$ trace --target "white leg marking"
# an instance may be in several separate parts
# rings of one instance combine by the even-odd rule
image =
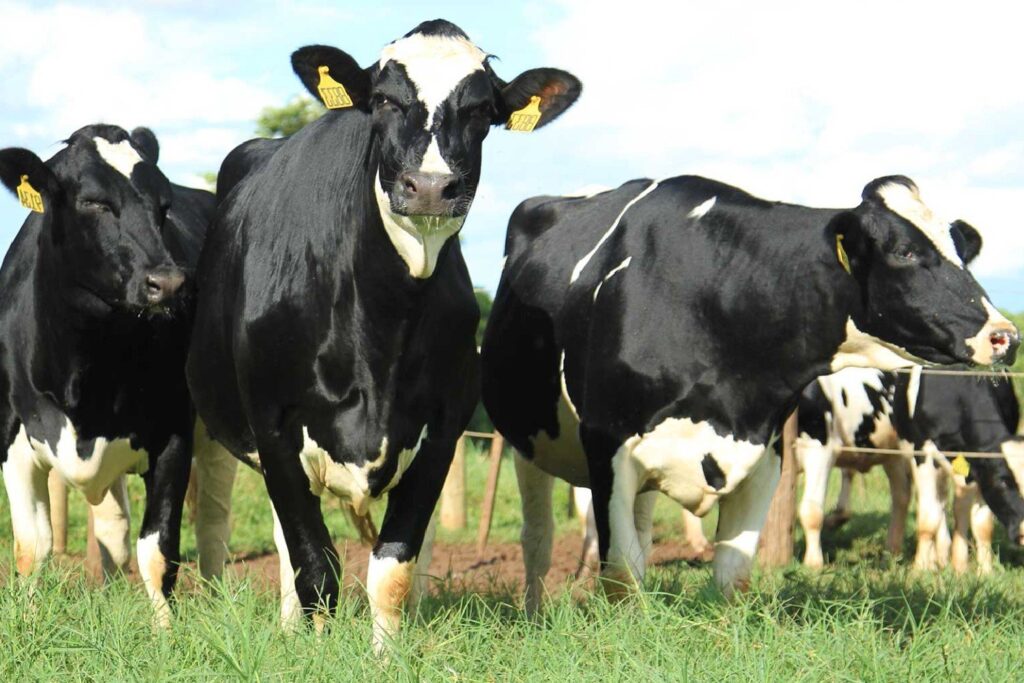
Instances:
[[[610,537],[606,565],[601,575],[608,580],[604,585],[610,597],[615,597],[632,587],[641,586],[645,572],[645,562],[644,549],[636,527],[634,512],[639,485],[637,466],[632,457],[632,448],[628,444],[621,446],[612,459],[613,482],[608,508]]]
[[[273,536],[279,557],[279,572],[281,592],[281,605],[280,622],[282,630],[289,632],[296,632],[301,624],[302,613],[300,600],[295,589],[295,576],[286,542],[279,518],[272,504],[271,504],[274,526]]]
[[[648,562],[653,549],[653,513],[659,494],[656,490],[639,494],[636,498],[634,506],[634,520],[645,566]]]
[[[14,539],[14,551],[17,570],[23,576],[34,572],[49,555],[52,548],[52,530],[50,524],[48,484],[48,468],[42,467],[37,461],[35,452],[22,427],[9,449],[2,470],[10,508]]]
[[[92,506],[94,532],[99,548],[104,578],[109,579],[119,573],[127,571],[131,553],[129,536],[130,530],[130,506],[125,475],[121,475],[113,483],[102,501],[97,505]]]
[[[917,510],[917,546],[914,565],[918,570],[934,570],[937,564],[936,540],[944,520],[944,507],[939,495],[938,469],[935,465],[934,455],[925,455],[920,465],[915,463],[914,472],[914,483],[918,501]],[[924,450],[929,450],[927,443]]]
[[[159,532],[154,532],[149,535],[138,540],[137,547],[137,556],[140,573],[154,609],[154,625],[158,628],[165,629],[171,626],[171,614],[169,605],[162,591],[162,584],[167,568],[166,559],[159,549]]]
[[[387,644],[398,632],[400,625],[402,608],[410,592],[416,561],[400,562],[394,558],[378,558],[375,554],[371,553],[367,576],[367,590],[373,623],[373,647],[376,654],[381,654]]]
[[[220,577],[227,559],[231,529],[230,513],[231,509],[231,495],[237,470],[238,462],[224,447],[210,438],[201,420],[196,421],[193,465],[196,469],[197,498],[196,535],[199,568],[203,579],[210,580]]]
[[[599,550],[595,516],[593,509],[592,494],[590,489],[582,487],[573,487],[572,490],[577,514],[581,522],[583,530],[583,540],[579,565],[577,569],[577,579],[585,579],[597,575],[599,568]]]
[[[992,539],[994,528],[994,516],[990,508],[979,500],[975,500],[971,510],[971,529],[975,539],[978,568],[978,574],[983,575],[989,574],[993,571],[994,561],[994,556],[992,548]]]
[[[804,492],[800,502],[798,514],[805,536],[806,546],[803,564],[808,567],[819,568],[823,567],[823,552],[821,546],[821,532],[824,520],[824,508],[827,492],[828,478],[834,463],[835,455],[832,449],[819,441],[802,434],[797,440],[796,450],[805,474]]]
[[[544,590],[543,581],[550,567],[554,528],[552,501],[553,478],[516,453],[514,462],[521,499],[523,521],[521,541],[525,571],[525,607],[528,614],[534,614],[539,610]]]
[[[727,598],[733,596],[736,591],[745,591],[749,585],[751,566],[756,552],[759,536],[765,521],[770,503],[781,474],[779,458],[774,455],[772,448],[765,448],[763,455],[741,484],[728,495],[723,497],[719,504],[719,519],[713,570],[715,581]]]

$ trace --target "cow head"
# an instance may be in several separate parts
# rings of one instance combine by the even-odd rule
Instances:
[[[863,191],[862,202],[856,209],[839,213],[829,226],[828,238],[834,241],[839,263],[856,283],[860,302],[847,324],[847,336],[832,369],[848,364],[866,364],[886,370],[913,362],[926,364],[963,362],[975,365],[1012,364],[1020,338],[1016,327],[992,306],[985,292],[964,266],[978,253],[982,242],[976,230],[964,222],[940,220],[922,201],[917,187],[909,178],[893,175],[870,182]],[[861,358],[856,363],[837,362],[844,354]]]
[[[117,126],[97,124],[77,130],[66,142],[67,146],[46,163],[29,150],[14,148],[0,150],[0,182],[16,193],[25,181],[39,196],[41,213],[35,214],[43,223],[39,246],[48,262],[48,275],[62,291],[66,291],[73,305],[102,316],[112,311],[127,311],[134,314],[164,312],[185,279],[182,271],[176,266],[166,248],[161,234],[171,200],[171,184],[155,165],[159,149],[155,136],[146,128],[136,128],[131,134]]]
[[[374,192],[386,230],[414,277],[428,277],[432,274],[441,245],[461,228],[474,197],[480,175],[482,143],[492,125],[506,124],[515,112],[535,107],[539,118],[531,119],[528,128],[538,128],[552,121],[574,103],[581,91],[580,81],[567,72],[549,68],[531,69],[507,83],[494,74],[487,54],[474,45],[457,26],[442,20],[427,21],[384,48],[378,61],[364,71],[351,56],[333,47],[307,46],[292,54],[293,68],[310,92],[329,106],[353,107],[371,114],[378,155]],[[345,94],[340,103],[323,90],[324,82],[342,84]]]

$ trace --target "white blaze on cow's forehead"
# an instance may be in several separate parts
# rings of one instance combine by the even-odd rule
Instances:
[[[962,261],[957,252],[950,231],[951,223],[936,216],[928,206],[924,204],[917,191],[901,183],[893,182],[880,187],[877,192],[889,209],[915,226],[930,240],[942,256],[958,267],[963,267]]]
[[[452,171],[441,155],[436,136],[431,136],[431,140],[421,162],[419,171],[423,173],[433,173],[445,175],[450,175]]]
[[[379,66],[382,70],[388,61],[393,61],[404,66],[406,73],[416,88],[418,99],[425,104],[427,112],[426,130],[431,130],[435,110],[451,93],[457,84],[473,72],[483,70],[487,55],[467,39],[459,37],[430,36],[417,33],[389,44],[382,50]]]
[[[579,277],[583,270],[603,243],[614,233],[628,209],[652,192],[658,187],[659,181],[652,181],[650,185],[627,203],[620,212],[610,227],[601,237],[593,248],[582,258],[577,263],[573,269],[570,279],[570,284],[574,283]]]
[[[696,219],[699,219],[706,215],[712,209],[716,202],[717,198],[718,197],[714,196],[698,205],[689,212],[688,217]]]
[[[104,161],[126,177],[130,178],[135,165],[143,161],[141,157],[128,140],[124,140],[118,143],[112,143],[101,137],[94,137],[93,141],[99,154]]]

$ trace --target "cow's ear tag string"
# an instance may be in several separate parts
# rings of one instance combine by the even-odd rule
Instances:
[[[506,127],[509,130],[521,132],[531,132],[536,126],[540,120],[541,114],[539,107],[541,100],[540,96],[532,96],[528,104],[523,108],[512,113],[509,118]]]
[[[959,454],[952,462],[952,470],[954,474],[966,477],[970,471],[970,466],[963,454]]]
[[[339,109],[351,107],[353,103],[351,98],[342,84],[333,79],[330,75],[328,66],[319,66],[318,71],[320,75],[320,79],[317,87],[321,100],[328,109]]]
[[[849,274],[852,274],[851,268],[848,256],[843,246],[843,235],[837,233],[836,238],[836,251],[838,260],[843,269]]]
[[[29,182],[27,175],[22,175],[20,179],[20,183],[16,189],[17,195],[22,206],[38,213],[44,213],[45,211],[41,194],[33,188]]]

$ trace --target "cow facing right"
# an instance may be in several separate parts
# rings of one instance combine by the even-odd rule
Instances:
[[[551,476],[592,488],[605,588],[618,589],[642,581],[645,571],[645,540],[638,534],[634,511],[638,494],[657,489],[700,516],[718,502],[720,513],[714,564],[714,579],[727,595],[747,586],[751,564],[780,468],[771,452],[781,424],[812,379],[848,367],[898,368],[913,363],[986,365],[1012,362],[1019,342],[1017,329],[990,304],[985,292],[963,265],[964,254],[979,238],[969,224],[941,220],[923,201],[914,182],[902,176],[881,177],[864,187],[861,204],[849,210],[818,209],[761,200],[739,189],[705,178],[686,176],[659,181],[637,180],[589,197],[536,197],[521,203],[510,220],[504,268],[482,347],[483,399],[497,429],[516,447],[524,516],[523,544],[527,575],[527,608],[536,609],[551,549]]]

